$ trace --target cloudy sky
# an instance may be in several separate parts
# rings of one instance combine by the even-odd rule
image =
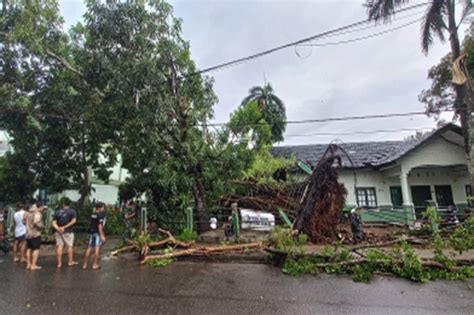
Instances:
[[[215,108],[215,122],[225,122],[240,103],[250,87],[263,84],[265,80],[271,83],[276,93],[286,104],[288,120],[317,119],[332,117],[367,115],[404,112],[423,111],[425,106],[417,100],[420,92],[431,84],[426,78],[428,69],[449,51],[449,45],[436,42],[426,57],[420,50],[420,22],[416,22],[426,9],[422,8],[398,14],[391,25],[380,25],[316,41],[311,44],[334,43],[400,28],[379,36],[346,44],[331,45],[323,47],[307,46],[293,47],[247,63],[213,73],[215,89],[220,101]],[[283,0],[174,0],[175,15],[183,20],[184,37],[190,41],[193,57],[200,69],[245,56],[367,18],[363,6],[363,0],[313,0],[307,1]],[[287,127],[284,144],[326,143],[336,139],[346,142],[401,139],[415,131],[401,131],[394,133],[350,134],[354,132],[380,130],[419,129],[434,127],[436,123],[434,119],[423,116],[412,117],[291,125]],[[68,26],[81,20],[85,7],[81,0],[60,0],[61,10]]]

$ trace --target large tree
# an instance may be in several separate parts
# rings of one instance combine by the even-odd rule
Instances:
[[[272,134],[272,142],[278,142],[283,141],[283,137],[286,127],[286,111],[284,103],[275,93],[270,83],[267,83],[263,86],[258,86],[252,87],[249,91],[249,95],[244,98],[241,103],[241,106],[248,106],[251,102],[256,101],[263,116],[263,117],[270,126]]]
[[[76,33],[74,39],[78,46],[83,46],[83,57],[89,64],[83,71],[86,81],[103,93],[102,105],[115,109],[122,120],[114,122],[118,136],[114,145],[123,155],[123,165],[132,175],[128,182],[128,188],[138,194],[147,193],[156,208],[170,216],[193,204],[199,215],[202,231],[208,226],[207,213],[209,202],[216,199],[225,186],[227,179],[238,173],[239,165],[247,160],[244,150],[235,150],[245,146],[232,143],[225,132],[217,132],[209,128],[209,121],[213,115],[213,107],[217,100],[212,88],[213,82],[211,78],[191,74],[197,71],[191,57],[189,43],[181,37],[181,20],[175,18],[171,6],[162,1],[148,1],[146,6],[140,3],[111,3],[105,4],[89,1],[84,25],[75,26]]]
[[[426,109],[429,114],[439,115],[441,111],[445,110],[447,108],[455,108],[456,104],[456,95],[452,81],[452,57],[450,52],[441,59],[439,63],[431,68],[428,72],[428,79],[432,81],[430,88],[422,91],[419,96],[420,101],[426,104]],[[462,43],[462,50],[467,55],[464,64],[470,78],[474,77],[474,28],[472,25]]]
[[[461,52],[458,30],[461,21],[471,13],[472,5],[472,0],[466,0],[459,1],[453,0],[430,0],[427,5],[427,9],[422,22],[421,29],[421,48],[424,53],[428,53],[435,37],[442,41],[449,40],[451,51],[451,61],[453,62],[460,56]],[[366,0],[365,5],[367,8],[369,20],[390,22],[394,12],[398,9],[408,4],[410,0]],[[454,108],[459,116],[464,136],[466,150],[469,150],[468,121],[466,94],[466,89],[465,85],[454,85],[455,97]],[[463,11],[460,20],[456,21],[456,2],[462,3]]]
[[[13,2],[4,4],[0,21],[0,37],[3,44],[0,51],[1,57],[0,79],[2,83],[0,88],[1,116],[2,127],[9,133],[12,139],[11,143],[15,156],[24,155],[23,161],[30,161],[26,171],[34,171],[37,188],[49,188],[53,193],[72,188],[78,189],[81,195],[79,208],[87,200],[91,189],[90,179],[92,171],[101,179],[107,180],[109,173],[108,168],[115,163],[115,152],[109,144],[114,135],[112,126],[106,123],[114,114],[109,107],[101,106],[103,93],[89,83],[82,70],[87,62],[82,57],[82,48],[78,45],[74,47],[63,29],[57,1],[38,2],[40,1]]]

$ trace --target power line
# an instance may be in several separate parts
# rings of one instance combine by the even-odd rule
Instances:
[[[354,116],[331,117],[314,119],[294,120],[287,120],[285,124],[298,124],[321,123],[356,120],[379,119],[400,117],[419,116],[426,116],[426,111],[412,111],[414,112],[391,113]],[[9,113],[28,114],[40,119],[48,118],[53,118],[81,122],[100,122],[102,121],[80,117],[73,117],[54,114],[43,113],[16,109],[4,109],[0,110],[0,114],[5,113]],[[216,123],[202,123],[196,126],[210,126],[212,127],[227,126],[229,122],[220,122]],[[246,126],[258,126],[258,123],[253,123],[251,124],[243,124]],[[454,112],[450,109],[444,109],[439,112]]]
[[[319,39],[321,39],[335,37],[356,32],[358,32],[374,28],[376,28],[380,27],[380,24],[370,24],[370,25],[352,29],[335,33],[325,36]],[[397,16],[395,17],[391,20],[391,24],[393,24],[393,22],[402,20],[416,16],[417,16],[424,13],[424,10],[416,12],[415,13],[401,16]]]
[[[368,39],[380,36],[389,33],[405,28],[421,21],[424,18],[420,18],[415,20],[390,29],[371,34],[351,39],[334,42],[330,42],[317,44],[310,44],[300,45],[303,47],[319,47],[334,46],[338,45],[351,43]]]
[[[179,79],[181,80],[189,77],[219,70],[240,64],[245,63],[251,60],[265,56],[284,49],[305,43],[316,39],[323,38],[331,34],[336,33],[359,26],[368,23],[373,22],[369,19],[365,19],[360,21],[343,26],[308,37],[295,41],[272,48],[258,53],[226,62],[213,66],[197,71],[191,73],[183,76]],[[407,7],[393,12],[392,15],[399,13],[408,11],[425,6],[430,3],[425,2],[419,4]]]
[[[285,124],[297,124],[318,123],[322,123],[338,121],[359,120],[374,119],[378,119],[399,117],[403,117],[421,115],[426,115],[426,111],[419,111],[417,112],[393,113],[383,114],[379,114],[359,116],[330,117],[326,118],[316,119],[294,120],[287,120]],[[207,126],[224,126],[229,123],[224,123],[211,123],[205,125]],[[246,124],[246,126],[257,126],[260,124]],[[444,112],[450,112],[450,110],[445,110]]]
[[[418,19],[390,29],[375,33],[359,37],[352,39],[344,40],[336,42],[331,42],[318,44],[311,41],[309,43],[295,46],[295,54],[299,57],[303,59],[308,58],[312,53],[312,49],[307,56],[303,57],[298,51],[298,47],[317,47],[334,46],[342,44],[346,44],[350,43],[364,40],[383,35],[409,26],[413,24],[417,23],[424,18],[418,18]],[[371,25],[360,28],[339,33],[332,34],[324,37],[324,39],[332,37],[335,37],[350,33],[357,32],[373,28],[379,25]],[[420,12],[417,13],[401,17],[393,20],[399,20],[415,16],[420,15]]]
[[[328,133],[322,132],[318,132],[306,134],[299,134],[285,135],[285,138],[290,137],[302,137],[325,136],[332,136],[351,135],[362,134],[360,135],[375,134],[386,133],[407,132],[428,130],[435,129],[432,127],[422,127],[418,128],[408,128],[390,129],[368,130],[360,131],[344,132]]]

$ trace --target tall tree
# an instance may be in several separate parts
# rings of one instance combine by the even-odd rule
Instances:
[[[471,13],[472,5],[472,0],[466,0],[458,1],[454,0],[430,0],[421,25],[421,44],[423,53],[428,53],[435,37],[443,41],[448,38],[451,50],[451,61],[455,61],[460,56],[461,52],[458,30],[460,23]],[[410,0],[366,0],[365,6],[367,7],[368,15],[369,19],[376,21],[382,20],[389,23],[393,14],[397,9],[408,4]],[[464,137],[466,151],[469,152],[468,109],[466,98],[466,89],[465,85],[454,85],[455,97],[454,108],[459,116]],[[456,22],[456,2],[460,2],[463,7],[462,15],[460,20]]]
[[[439,115],[442,110],[455,107],[456,95],[452,81],[452,57],[450,52],[441,59],[439,63],[431,68],[428,72],[428,79],[432,81],[430,88],[422,91],[419,96],[420,101],[426,104],[426,109],[429,114]],[[469,31],[463,40],[462,47],[463,52],[467,55],[464,64],[464,65],[471,79],[474,75],[474,28],[471,24]]]
[[[117,3],[101,4],[95,1],[89,1],[84,25],[77,25],[75,40],[84,46],[84,59],[89,61],[84,74],[90,84],[103,92],[103,104],[115,109],[121,120],[114,123],[119,136],[114,145],[123,155],[123,166],[132,174],[129,183],[138,194],[147,193],[156,206],[166,213],[178,212],[193,203],[199,215],[202,230],[209,226],[207,218],[208,203],[224,188],[226,179],[234,173],[242,159],[238,160],[233,146],[226,142],[226,136],[209,130],[209,121],[213,115],[213,107],[217,99],[212,88],[213,82],[211,78],[188,74],[196,72],[196,67],[191,58],[189,44],[181,36],[181,20],[174,18],[172,7],[164,1],[148,1],[146,6],[139,3]]]
[[[263,87],[258,86],[252,87],[249,91],[249,95],[242,100],[241,106],[246,106],[253,101],[256,101],[264,118],[271,127],[272,137],[272,142],[278,142],[283,141],[283,137],[286,127],[286,111],[284,103],[275,93],[270,83],[266,83]]]
[[[62,28],[63,21],[59,14],[59,6],[57,1],[31,1],[19,2],[15,1],[7,6],[0,19],[0,37],[3,43],[0,51],[1,57],[0,79],[2,83],[0,90],[1,114],[1,122],[12,138],[12,144],[15,155],[21,154],[27,156],[22,160],[29,161],[28,171],[33,171],[36,176],[35,181],[39,186],[57,192],[70,188],[77,188],[81,194],[80,207],[87,200],[91,190],[90,175],[93,170],[99,178],[106,180],[110,171],[106,169],[115,163],[115,153],[108,144],[114,135],[112,128],[102,124],[114,116],[107,106],[99,106],[103,93],[91,85],[82,71],[84,67],[80,46],[73,46]]]

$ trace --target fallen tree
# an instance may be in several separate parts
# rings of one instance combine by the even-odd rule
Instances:
[[[309,179],[303,200],[301,210],[298,214],[294,223],[293,229],[306,234],[313,243],[328,243],[337,240],[337,228],[347,193],[344,185],[338,182],[338,172],[342,165],[342,160],[340,155],[336,154],[337,150],[342,150],[338,146],[330,145],[313,171]]]
[[[315,267],[319,268],[334,267],[343,267],[363,264],[366,263],[382,265],[386,265],[388,260],[372,260],[365,258],[357,258],[359,259],[354,259],[343,261],[336,262],[318,263],[315,264]],[[462,267],[452,266],[447,266],[438,262],[431,260],[421,260],[420,263],[421,266],[429,268],[446,269],[450,271],[457,271],[462,269]],[[397,259],[390,262],[395,265],[403,266],[405,263],[402,259]]]
[[[160,247],[166,245],[170,245],[174,247],[188,248],[194,244],[194,241],[190,242],[183,242],[175,239],[173,235],[168,231],[159,228],[158,231],[163,234],[164,234],[168,237],[159,241],[149,242],[145,242],[141,244],[137,241],[128,241],[131,245],[121,248],[110,253],[113,256],[125,252],[135,250],[139,251],[141,258],[145,256],[149,253],[151,248]]]
[[[263,243],[245,243],[247,244],[226,245],[222,246],[210,247],[200,247],[166,253],[155,255],[151,255],[147,256],[143,259],[141,263],[143,264],[150,260],[154,260],[167,259],[174,258],[182,256],[202,256],[216,254],[226,252],[232,252],[245,250],[252,249],[259,249],[263,248]]]
[[[289,185],[282,184],[278,185],[261,184],[254,180],[235,180],[230,183],[243,187],[247,191],[247,195],[232,194],[221,197],[220,202],[219,200],[220,205],[229,207],[233,203],[237,203],[240,208],[250,209],[268,212],[274,214],[278,220],[279,217],[278,210],[284,211],[291,219],[295,218],[300,207],[301,196],[302,196],[306,184],[302,183]]]

